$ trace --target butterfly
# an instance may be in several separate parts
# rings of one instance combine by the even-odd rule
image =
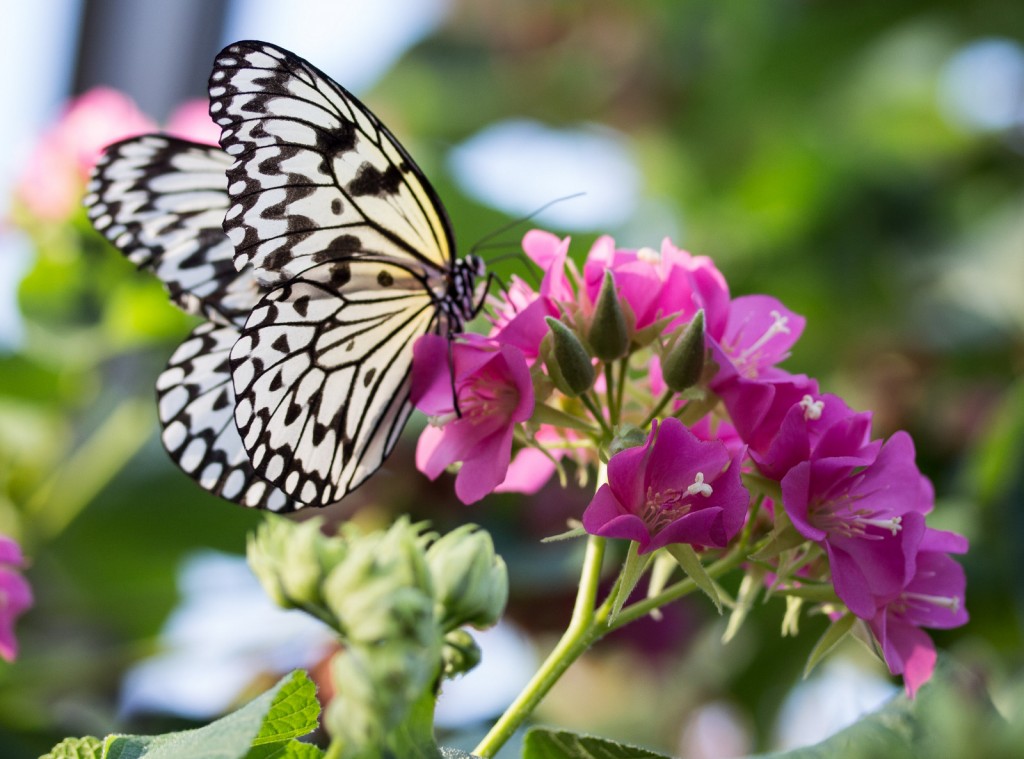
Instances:
[[[152,134],[111,145],[95,171],[85,203],[94,226],[139,267],[156,272],[177,305],[206,319],[175,352],[157,384],[164,445],[181,468],[211,492],[246,505],[280,511],[335,503],[365,481],[392,451],[413,408],[409,400],[413,342],[424,333],[455,334],[480,311],[488,284],[483,261],[473,254],[457,260],[450,222],[438,195],[404,148],[362,103],[306,60],[269,42],[245,41],[229,45],[217,56],[209,82],[210,114],[222,130],[219,149]]]

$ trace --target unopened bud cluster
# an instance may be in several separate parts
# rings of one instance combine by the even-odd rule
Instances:
[[[421,697],[433,698],[441,679],[469,671],[480,659],[474,641],[461,627],[466,624],[481,629],[494,625],[503,613],[508,593],[507,570],[488,534],[469,524],[441,537],[402,517],[387,530],[362,535],[349,525],[339,536],[324,536],[319,518],[299,523],[270,517],[257,530],[248,545],[248,562],[266,590],[279,605],[306,610],[336,629],[345,648],[332,659],[331,670],[337,693],[325,717],[330,731],[353,746],[378,746],[401,723]]]

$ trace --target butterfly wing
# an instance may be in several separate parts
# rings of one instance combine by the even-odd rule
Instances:
[[[427,331],[448,332],[452,313],[443,307],[449,282],[453,244],[446,214],[429,183],[402,147],[363,105],[314,67],[293,54],[264,42],[241,42],[229,46],[218,56],[210,81],[211,115],[222,128],[221,144],[235,162],[228,170],[229,207],[223,227],[235,245],[236,266],[252,265],[262,283],[278,283],[255,308],[230,356],[237,398],[236,421],[256,472],[297,500],[322,506],[340,499],[374,473],[393,448],[412,409],[408,399],[413,341]]]
[[[289,52],[268,43],[248,41],[231,44],[218,55],[210,80],[211,116],[222,128],[221,144],[235,162],[227,169],[230,204],[223,227],[235,246],[236,267],[251,262],[262,282],[281,282],[323,261],[375,254],[418,262],[431,270],[449,269],[454,247],[447,216],[434,190],[411,158],[377,118],[355,98],[312,65]],[[432,284],[443,297],[444,284],[435,280]]]
[[[186,312],[204,316],[218,323],[242,326],[261,293],[250,266],[236,272],[233,262],[234,248],[221,227],[229,202],[225,172],[233,161],[219,148],[160,135],[145,135],[110,145],[95,167],[85,202],[92,225],[140,268],[152,270],[165,284],[173,301]]]
[[[300,506],[255,473],[234,422],[235,397],[231,381],[228,354],[240,335],[235,327],[206,322],[197,327],[175,352],[157,382],[158,412],[163,427],[162,442],[176,464],[211,493],[246,506],[281,512],[292,511]]]
[[[211,493],[248,506],[284,512],[300,506],[254,473],[233,420],[235,397],[229,369],[229,352],[262,292],[250,266],[236,272],[233,262],[234,248],[221,227],[228,202],[225,171],[232,161],[219,147],[198,144],[160,135],[146,135],[110,145],[96,166],[85,203],[93,225],[139,268],[152,270],[165,284],[173,301],[185,311],[212,320],[197,327],[175,352],[157,382],[159,417],[163,427],[162,441],[171,458],[185,472]]]
[[[388,262],[361,260],[348,263],[348,283],[323,286],[320,266],[269,293],[256,308],[232,352],[233,375],[238,397],[236,421],[256,472],[302,502],[322,506],[339,500],[376,471],[395,444],[412,408],[408,400],[412,343],[421,335],[440,326],[434,304],[418,280],[400,267]],[[388,288],[367,286],[389,277],[392,283]]]

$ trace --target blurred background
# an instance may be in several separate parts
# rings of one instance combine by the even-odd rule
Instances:
[[[875,414],[876,436],[908,429],[939,495],[932,525],[968,534],[968,627],[933,636],[1004,715],[1020,708],[1024,596],[1024,124],[1024,5],[1003,0],[686,2],[396,0],[276,2],[265,0],[39,0],[5,6],[0,156],[0,532],[21,541],[37,602],[17,626],[21,649],[15,664],[0,662],[0,759],[37,756],[66,735],[161,731],[200,724],[257,693],[293,666],[315,667],[330,645],[320,628],[268,608],[239,557],[259,515],[209,496],[175,468],[158,443],[153,383],[192,321],[170,305],[158,281],[137,272],[89,228],[80,206],[85,174],[99,147],[118,138],[163,127],[197,139],[216,140],[202,101],[213,56],[230,40],[264,38],[301,54],[366,101],[414,155],[446,203],[462,251],[491,235],[492,255],[513,250],[530,224],[571,235],[579,259],[598,234],[611,233],[622,247],[658,246],[663,237],[716,260],[735,294],[768,293],[809,318],[806,332],[786,365]],[[690,757],[734,756],[812,742],[895,690],[882,667],[854,643],[802,683],[803,662],[824,623],[807,619],[798,638],[780,638],[781,602],[759,606],[735,641],[721,646],[722,622],[700,598],[600,645],[571,671],[538,712],[539,720]],[[499,495],[469,509],[454,502],[450,478],[430,483],[412,468],[416,420],[385,470],[328,516],[379,525],[407,510],[445,529],[471,519],[491,529],[513,578],[509,621],[483,644],[489,680],[453,689],[440,709],[448,743],[471,747],[568,621],[579,556],[573,544],[539,544],[583,511],[588,494],[549,487],[533,498]],[[575,193],[523,225],[504,226],[552,201]],[[508,259],[494,266],[506,278],[522,264]]]

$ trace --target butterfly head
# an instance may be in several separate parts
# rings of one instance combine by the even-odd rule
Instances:
[[[485,292],[481,292],[481,288],[486,289],[487,280],[483,278],[486,272],[486,266],[482,258],[471,254],[455,262],[450,274],[448,288],[447,301],[457,313],[453,314],[460,324],[470,320],[476,315],[482,305]]]

